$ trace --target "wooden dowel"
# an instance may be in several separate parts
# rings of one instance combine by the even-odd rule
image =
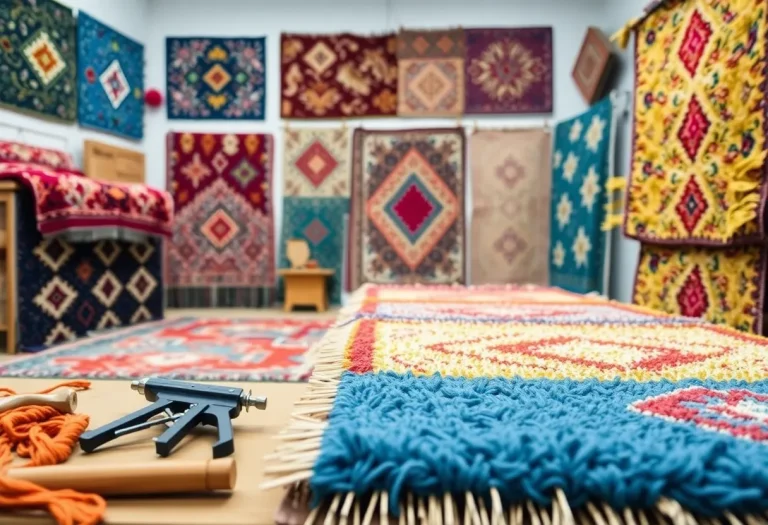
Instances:
[[[22,407],[35,405],[38,406],[48,406],[56,409],[63,413],[68,414],[75,413],[77,406],[77,393],[74,389],[64,388],[47,394],[21,394],[0,398],[0,413]]]

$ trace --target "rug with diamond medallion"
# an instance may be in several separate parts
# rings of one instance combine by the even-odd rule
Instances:
[[[394,34],[369,36],[347,33],[321,35],[303,34],[281,34],[281,117],[308,119],[395,115],[397,107],[397,73],[396,39]]]
[[[163,317],[163,286],[161,269],[162,255],[159,241],[155,240],[134,243],[108,240],[83,243],[71,243],[56,237],[43,238],[37,228],[34,200],[30,191],[24,191],[17,196],[17,216],[18,344],[20,351],[35,351],[83,336],[94,330],[129,326]]]
[[[206,134],[168,133],[168,187],[174,197],[175,215],[172,239],[164,244],[166,254],[164,272],[169,307],[252,307],[269,305],[273,302],[275,275],[272,189],[273,137],[265,134]]]
[[[133,139],[140,140],[143,136],[144,104],[144,46],[86,14],[81,9],[78,14],[78,57],[77,61],[78,77],[78,121],[81,126],[93,128]]]
[[[38,116],[73,123],[77,117],[76,62],[77,26],[73,11],[53,0],[7,0],[0,3],[0,60],[0,103],[11,108]]]
[[[580,115],[560,122],[555,129],[550,212],[550,223],[549,284],[577,293],[604,292],[604,265],[606,234],[601,229],[606,213],[607,193],[605,186],[609,175],[608,170],[610,135],[612,119],[612,103],[610,98],[605,98]]]
[[[348,289],[355,289],[363,283],[463,283],[465,279],[465,137],[463,128],[437,128],[417,130],[355,130],[353,143],[352,190],[348,251]]]
[[[265,120],[265,89],[266,91],[265,37],[253,38],[186,38],[168,37],[166,43],[167,118],[173,119]]]
[[[311,372],[312,364],[307,352],[325,333],[332,321],[256,318],[194,318],[184,317],[153,322],[92,337],[40,353],[3,364],[0,368],[0,377],[54,377],[96,379],[129,379],[154,376],[184,380],[246,381],[305,381]]]
[[[478,130],[470,136],[470,176],[472,187],[472,212],[470,246],[470,268],[471,282],[475,284],[501,283],[518,283],[547,284],[548,270],[550,175],[550,130],[542,128],[513,130]]]
[[[719,248],[687,246],[673,247],[648,244],[642,244],[634,286],[633,301],[637,304],[672,314],[704,319],[714,323],[727,325],[740,330],[760,334],[764,334],[763,319],[767,256],[765,248],[759,245],[753,245]]]
[[[632,164],[627,192],[624,230],[628,236],[642,241],[660,244],[725,245],[741,242],[760,241],[766,237],[763,213],[766,184],[765,166],[766,150],[766,62],[768,58],[768,2],[761,0],[735,0],[726,5],[700,0],[659,2],[635,27],[635,64],[636,78]]]
[[[516,114],[551,113],[553,109],[553,55],[552,44],[553,32],[551,27],[469,29],[465,30],[466,39],[465,114]]]
[[[403,30],[398,33],[397,40],[398,75],[398,116],[459,116],[463,114],[464,106],[465,35],[463,29],[437,30]]]

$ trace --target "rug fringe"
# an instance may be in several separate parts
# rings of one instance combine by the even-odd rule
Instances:
[[[663,497],[654,508],[646,509],[625,509],[618,511],[603,503],[590,502],[576,510],[571,508],[562,490],[557,489],[551,505],[545,506],[529,501],[508,506],[503,505],[500,494],[494,489],[485,497],[467,493],[457,497],[453,495],[422,497],[407,492],[398,504],[399,516],[392,516],[389,512],[389,495],[385,492],[376,492],[362,497],[351,492],[334,495],[312,509],[308,508],[311,494],[307,483],[299,483],[290,488],[286,497],[295,513],[290,525],[652,525],[758,525],[768,523],[768,513],[738,516],[728,512],[717,518],[698,516],[685,509],[677,502]]]

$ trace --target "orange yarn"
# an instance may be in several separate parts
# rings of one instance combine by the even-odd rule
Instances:
[[[13,458],[13,452],[22,457],[31,459],[23,466],[30,467],[57,464],[66,461],[71,454],[80,436],[88,427],[89,417],[83,414],[63,414],[54,408],[42,406],[26,406],[0,413],[0,467],[4,471],[8,468]],[[106,509],[106,503],[101,496],[94,494],[84,494],[69,489],[52,491],[32,483],[0,475],[0,508],[17,510],[28,509],[46,509],[55,519],[59,525],[95,525],[101,521]],[[83,390],[90,388],[90,381],[71,381],[59,384],[38,393],[45,394],[63,386]],[[12,389],[0,387],[0,398],[16,394]]]

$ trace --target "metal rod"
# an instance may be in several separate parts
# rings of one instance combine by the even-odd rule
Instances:
[[[149,421],[128,427],[121,429],[115,431],[115,435],[118,436],[134,432],[157,425],[173,421],[181,417],[184,414],[182,413],[162,418],[149,420]]]

